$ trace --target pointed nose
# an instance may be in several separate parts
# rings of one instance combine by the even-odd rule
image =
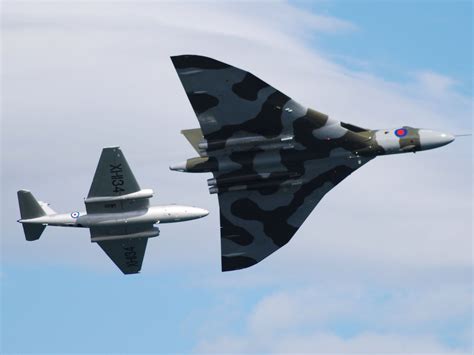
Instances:
[[[195,218],[201,218],[207,216],[209,213],[209,211],[205,209],[201,208],[199,208],[195,207],[194,209],[193,207],[193,213],[195,216]]]
[[[419,131],[421,150],[431,149],[443,146],[448,144],[455,140],[455,137],[449,133],[437,132],[436,131],[420,129]]]
[[[205,209],[200,209],[201,217],[205,217],[205,216],[209,215],[209,211]]]

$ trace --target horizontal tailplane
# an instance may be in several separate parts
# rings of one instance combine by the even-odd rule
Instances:
[[[26,240],[28,241],[32,241],[37,240],[39,239],[46,226],[42,224],[22,224],[25,235]]]

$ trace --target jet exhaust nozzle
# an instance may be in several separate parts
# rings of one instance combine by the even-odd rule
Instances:
[[[183,172],[187,171],[186,168],[186,161],[183,162],[169,166],[169,169],[173,171],[178,171]]]
[[[204,172],[210,172],[218,170],[217,162],[215,158],[203,157],[195,157],[197,158],[192,158],[180,163],[170,166],[170,170],[178,171],[183,172],[197,173]]]

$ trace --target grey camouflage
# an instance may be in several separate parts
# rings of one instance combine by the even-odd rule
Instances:
[[[181,131],[200,155],[183,163],[169,167],[173,170],[189,172],[211,172],[215,177],[208,180],[209,192],[218,194],[220,208],[222,271],[246,268],[259,262],[287,243],[292,237],[324,195],[357,169],[379,155],[412,152],[434,148],[450,142],[455,138],[448,134],[408,127],[385,130],[371,130],[335,120],[320,112],[303,106],[250,73],[210,58],[193,55],[182,55],[171,58],[185,91],[198,119],[201,128]]]

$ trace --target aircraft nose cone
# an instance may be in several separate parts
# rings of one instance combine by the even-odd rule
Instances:
[[[200,209],[200,217],[204,217],[208,215],[209,213],[209,211],[205,209],[200,208],[199,211]]]
[[[446,144],[448,144],[454,141],[455,140],[455,136],[450,134],[444,134],[446,141],[445,145]],[[443,134],[442,135],[443,137]]]
[[[439,132],[428,130],[424,130],[420,129],[419,131],[421,148],[423,150],[431,149],[443,146],[448,144],[455,140],[454,136],[448,133]]]
[[[192,213],[195,217],[196,218],[201,218],[207,216],[209,213],[209,211],[205,209],[196,207],[193,207],[192,209]]]

